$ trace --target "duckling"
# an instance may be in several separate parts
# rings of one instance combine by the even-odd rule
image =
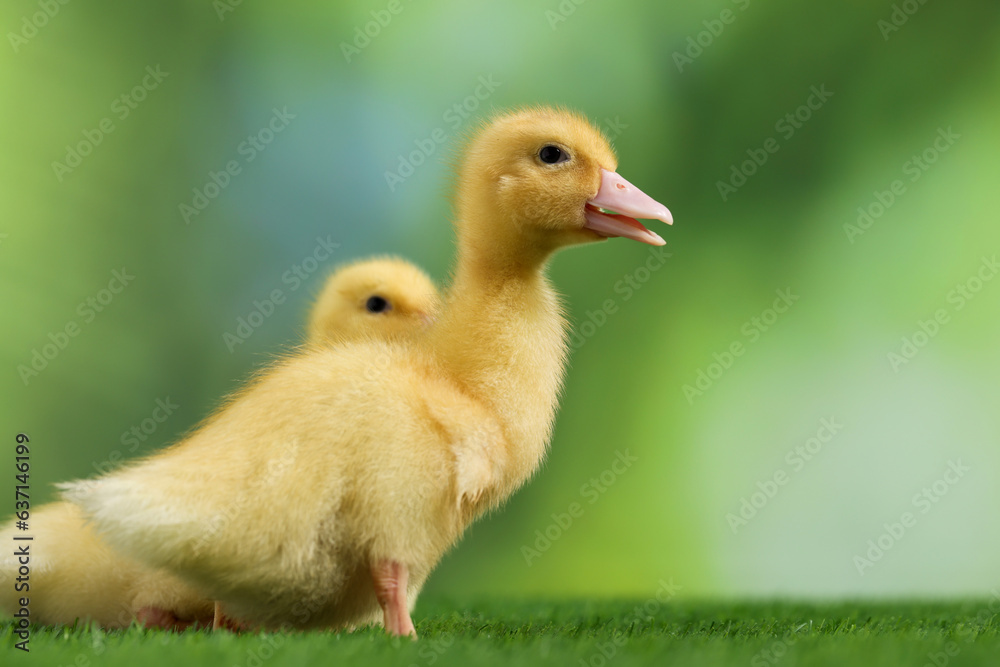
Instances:
[[[658,246],[665,242],[634,217],[672,221],[669,211],[616,173],[617,161],[606,139],[584,117],[543,106],[500,115],[476,132],[461,157],[456,198],[457,263],[449,293],[433,325],[411,340],[364,340],[304,351],[276,365],[187,439],[137,464],[93,480],[62,485],[64,497],[80,505],[111,545],[151,565],[168,569],[217,600],[226,619],[263,628],[347,627],[380,621],[389,634],[416,636],[411,616],[417,593],[436,564],[472,521],[507,498],[536,471],[548,448],[566,359],[567,331],[559,300],[544,273],[548,259],[560,248],[619,236]]]
[[[311,311],[307,327],[309,344],[326,344],[360,339],[366,336],[376,336],[380,338],[410,338],[423,330],[432,320],[440,306],[440,297],[434,284],[422,270],[407,261],[392,257],[378,257],[340,267],[328,278]]]
[[[43,624],[71,623],[76,619],[88,620],[106,628],[127,627],[134,619],[145,626],[180,630],[194,624],[211,625],[215,617],[215,604],[169,571],[148,566],[111,548],[96,533],[77,505],[61,500],[34,510],[31,517],[32,571],[30,591],[13,595],[18,563],[10,555],[0,558],[0,607],[7,613],[14,613],[16,597],[29,596],[33,621]],[[428,325],[441,301],[433,283],[420,269],[399,258],[382,257],[341,266],[329,276],[323,291],[310,312],[307,345],[316,346],[370,338],[393,339],[411,337]],[[12,522],[0,531],[0,542],[12,544],[11,538],[19,533]]]

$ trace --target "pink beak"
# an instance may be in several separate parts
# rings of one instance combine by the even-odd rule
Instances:
[[[657,219],[669,224],[673,223],[672,215],[666,207],[654,200],[615,172],[601,169],[601,184],[595,197],[587,202],[584,213],[586,221],[584,227],[608,237],[624,237],[652,245],[665,245],[665,241],[659,236],[645,227],[634,218]],[[602,212],[599,208],[612,210],[617,214]]]

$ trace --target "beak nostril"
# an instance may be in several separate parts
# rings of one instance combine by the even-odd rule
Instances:
[[[625,185],[621,183],[617,183],[616,185],[617,189],[621,190],[625,190],[626,188],[626,186]]]

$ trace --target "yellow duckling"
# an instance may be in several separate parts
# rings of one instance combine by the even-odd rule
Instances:
[[[366,340],[302,352],[276,365],[185,440],[137,464],[93,480],[62,485],[65,497],[80,505],[112,545],[152,566],[167,568],[219,602],[226,617],[237,623],[274,628],[345,627],[380,620],[391,635],[416,635],[410,615],[416,594],[437,562],[471,521],[509,496],[537,470],[549,443],[566,356],[566,327],[557,297],[545,276],[546,261],[558,248],[620,236],[659,246],[665,242],[628,215],[671,222],[670,212],[615,173],[616,157],[598,130],[578,115],[547,108],[532,108],[497,117],[474,136],[461,157],[457,196],[458,258],[453,283],[436,322],[412,340]]]
[[[379,257],[340,267],[328,278],[310,314],[307,328],[309,344],[323,344],[357,340],[373,336],[381,339],[412,338],[430,324],[440,307],[440,297],[436,287],[423,271],[407,261],[391,257]]]
[[[88,620],[108,629],[126,627],[134,620],[148,627],[181,629],[194,623],[211,624],[215,611],[213,603],[167,570],[147,566],[110,548],[96,533],[77,505],[64,501],[47,504],[31,512],[30,532],[16,531],[13,521],[0,531],[0,542],[13,545],[12,535],[32,534],[30,591],[16,592],[13,585],[19,563],[7,553],[0,560],[0,607],[6,615],[15,612],[17,597],[29,597],[32,622],[43,624],[71,623],[77,619]],[[422,271],[402,259],[383,257],[342,266],[329,277],[323,291],[310,312],[307,345],[328,345],[370,338],[396,339],[413,336],[426,327],[439,306],[439,296],[432,282]]]

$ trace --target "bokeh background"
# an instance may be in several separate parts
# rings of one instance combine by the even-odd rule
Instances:
[[[260,366],[302,340],[304,316],[326,273],[342,262],[377,253],[403,254],[446,282],[452,257],[448,163],[464,133],[495,109],[535,103],[564,104],[588,115],[614,139],[622,174],[671,208],[675,218],[661,266],[647,246],[619,240],[559,254],[551,266],[578,335],[550,456],[538,476],[499,513],[479,522],[432,576],[427,595],[645,595],[671,580],[690,596],[874,596],[983,594],[1000,583],[1000,279],[993,279],[999,246],[1000,6],[994,2],[769,2],[518,1],[485,5],[451,2],[72,2],[9,0],[0,6],[0,269],[3,310],[0,493],[2,515],[13,512],[13,438],[21,430],[32,437],[32,501],[54,499],[51,485],[174,442]],[[287,299],[231,352],[222,338],[276,288]],[[241,170],[195,215],[181,211],[233,159]],[[340,245],[297,287],[282,276],[313,254],[320,238]],[[445,139],[399,184],[386,180],[439,127]],[[158,399],[178,406],[140,442],[122,438],[154,415]],[[27,374],[34,356],[75,324],[78,328],[37,374]],[[243,143],[273,122],[282,128],[259,150]],[[135,277],[117,295],[102,291],[121,270]],[[555,519],[576,501],[584,511],[563,529]],[[747,165],[772,137],[766,163]],[[778,290],[793,304],[772,313]],[[611,299],[611,315],[592,316]]]

